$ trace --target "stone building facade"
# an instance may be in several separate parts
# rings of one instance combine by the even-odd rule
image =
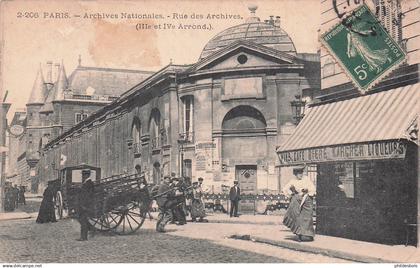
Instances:
[[[290,103],[296,95],[309,97],[320,88],[319,58],[317,54],[298,53],[292,40],[280,26],[280,18],[262,21],[253,13],[244,23],[221,32],[208,42],[197,62],[189,65],[168,65],[126,92],[119,98],[51,141],[45,146],[40,162],[40,172],[45,180],[54,179],[58,174],[49,163],[60,166],[60,158],[64,155],[67,160],[61,167],[84,163],[102,168],[102,177],[125,173],[133,174],[137,168],[145,173],[150,182],[159,183],[163,175],[175,174],[194,178],[203,177],[205,186],[209,191],[220,192],[224,185],[231,185],[235,178],[239,180],[244,193],[277,193],[280,188],[282,175],[279,170],[275,148],[295,127],[292,110]]]

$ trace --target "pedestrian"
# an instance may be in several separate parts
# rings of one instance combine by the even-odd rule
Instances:
[[[140,180],[140,186],[139,184],[140,190],[140,199],[142,203],[140,207],[140,212],[141,210],[142,215],[149,216],[149,220],[152,220],[153,218],[151,214],[151,208],[153,200],[152,199],[150,195],[149,186],[144,175],[145,174],[141,174],[142,178]]]
[[[16,184],[15,184],[12,189],[12,201],[14,205],[15,210],[17,208],[18,208],[19,204],[18,206],[19,200],[19,189]]]
[[[293,169],[294,178],[284,187],[283,192],[290,197],[290,203],[283,220],[284,225],[291,229],[292,232],[297,235],[299,241],[313,241],[315,234],[313,224],[313,198],[316,192],[315,187],[308,177],[303,175],[304,167],[299,166]]]
[[[173,219],[176,223],[178,225],[182,225],[186,224],[186,216],[184,208],[185,204],[185,197],[184,192],[186,188],[184,184],[183,178],[179,178],[175,177],[173,181],[173,186],[175,190],[175,197],[176,203],[173,209],[173,215],[174,215]]]
[[[25,188],[26,187],[21,185],[19,188],[19,203],[24,203],[22,204],[26,205],[25,190],[26,192]]]
[[[203,195],[202,185],[203,181],[203,178],[199,177],[201,178],[198,178],[198,182],[194,182],[193,185],[193,195],[191,207],[191,217],[193,222],[195,222],[197,217],[198,219],[199,217],[199,222],[208,222],[208,220],[203,218],[207,217],[206,216],[205,208],[204,203],[202,199]]]
[[[238,213],[238,209],[239,201],[241,200],[240,195],[240,189],[238,185],[239,182],[236,179],[234,182],[234,187],[233,185],[230,189],[229,197],[231,202],[230,215],[230,217],[234,216],[235,217],[239,217]]]
[[[175,202],[174,198],[175,194],[173,190],[170,186],[171,182],[171,176],[164,176],[164,180],[159,186],[157,194],[156,199],[159,209],[159,214],[156,226],[156,232],[165,232],[165,227],[167,223],[171,220],[173,216],[172,213],[172,209]]]
[[[91,178],[91,171],[87,169],[82,171],[82,185],[79,193],[78,200],[78,211],[79,221],[81,228],[81,237],[77,241],[88,241],[88,232],[90,228],[90,223],[89,225],[88,219],[89,215],[93,212],[94,204],[94,184]]]
[[[14,201],[13,198],[13,187],[9,185],[6,185],[5,188],[4,193],[5,191],[5,202],[4,207],[5,211],[14,211],[15,207]]]
[[[49,181],[46,189],[44,190],[43,197],[38,214],[38,216],[36,220],[36,223],[40,223],[57,222],[55,213],[54,202],[54,197],[56,192],[53,181]]]

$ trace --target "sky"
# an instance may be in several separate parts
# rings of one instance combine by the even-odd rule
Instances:
[[[88,66],[148,70],[158,70],[171,61],[175,64],[190,64],[197,61],[204,46],[213,36],[227,28],[243,23],[250,14],[248,7],[251,3],[258,6],[256,14],[262,21],[272,15],[281,17],[281,26],[289,35],[294,42],[298,53],[317,51],[318,45],[317,37],[320,17],[320,0],[267,0],[261,1],[227,0],[165,1],[161,0],[125,1],[11,1],[1,2],[3,30],[3,48],[1,97],[6,90],[9,90],[7,101],[13,104],[8,116],[9,120],[17,108],[24,108],[30,94],[40,63],[43,68],[44,79],[46,75],[45,62],[50,61],[57,63],[63,62],[68,76],[76,68],[80,54],[83,66]],[[177,26],[181,24],[211,24],[212,30],[162,29],[165,23]],[[150,14],[162,15],[163,19],[129,19],[121,18],[121,13]],[[136,23],[152,26],[152,29],[136,30]],[[220,18],[220,14],[237,15],[238,19]],[[97,18],[98,14],[106,14],[115,18]],[[219,19],[207,19],[207,14],[218,15]],[[161,29],[153,29],[153,26],[161,24]],[[195,17],[203,15],[202,19]]]

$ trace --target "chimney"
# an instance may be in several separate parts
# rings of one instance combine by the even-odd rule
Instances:
[[[54,77],[53,75],[54,81],[53,80],[54,84],[58,79],[58,78],[60,71],[60,63],[55,63],[54,66]]]
[[[47,64],[47,76],[46,83],[52,83],[52,63],[53,65],[52,61],[47,61],[46,66]]]
[[[274,16],[270,15],[272,16],[268,16],[270,17],[269,22],[269,24],[274,26]]]
[[[281,17],[280,16],[276,16],[276,18],[274,22],[274,26],[281,28],[280,27]]]

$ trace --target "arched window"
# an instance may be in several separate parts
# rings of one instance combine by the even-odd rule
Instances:
[[[224,133],[230,132],[234,133],[243,132],[254,132],[260,130],[265,132],[266,122],[264,117],[261,112],[254,108],[250,106],[241,105],[234,108],[228,112],[225,116],[223,120],[222,127]]]
[[[131,136],[133,141],[133,145],[134,153],[135,157],[138,157],[140,155],[141,151],[141,126],[140,121],[136,116],[133,120],[133,122],[131,132]]]
[[[151,139],[152,149],[155,149],[160,148],[161,144],[160,143],[160,113],[158,109],[153,109],[151,113],[149,125],[149,132]]]

